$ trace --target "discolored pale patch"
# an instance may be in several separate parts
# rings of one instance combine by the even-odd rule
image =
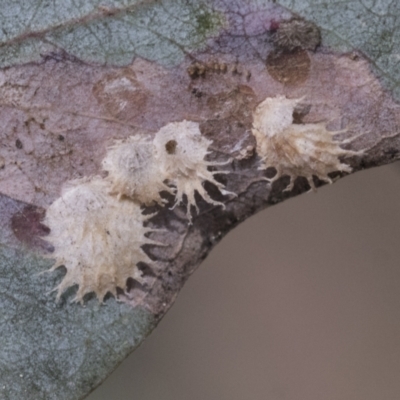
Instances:
[[[257,103],[268,97],[284,94],[294,99],[305,95],[315,104],[306,119],[310,121],[318,121],[322,111],[326,121],[336,119],[339,115],[359,131],[366,131],[372,127],[382,135],[390,135],[398,129],[398,107],[373,76],[368,64],[361,56],[356,60],[347,56],[317,52],[311,53],[312,67],[306,81],[300,85],[282,85],[269,74],[263,58],[251,59],[239,58],[238,71],[251,71],[251,79],[247,80],[245,74],[234,74],[230,71],[236,60],[220,53],[207,57],[197,57],[207,63],[209,59],[228,64],[228,73],[209,73],[202,79],[191,80],[186,70],[194,60],[188,59],[178,67],[168,70],[150,61],[136,59],[130,67],[122,69],[133,71],[137,81],[148,94],[146,104],[141,113],[126,121],[111,116],[93,94],[93,87],[117,74],[117,69],[89,66],[82,63],[47,61],[39,66],[33,65],[10,68],[1,72],[6,83],[2,86],[23,88],[22,96],[0,108],[0,118],[2,122],[0,155],[6,164],[0,171],[0,191],[14,198],[46,207],[57,198],[64,182],[82,177],[99,174],[107,147],[116,139],[123,139],[138,133],[152,134],[171,121],[193,120],[200,123],[202,134],[213,141],[211,149],[215,152],[209,157],[250,157],[253,152],[245,150],[255,142],[251,132],[251,115]],[[376,137],[364,135],[356,148],[368,148],[374,145]],[[21,141],[23,149],[16,148],[16,138]],[[264,49],[265,43],[259,43],[258,51]],[[242,90],[253,94],[243,96]]]
[[[202,136],[197,122],[185,121],[170,123],[159,129],[152,141],[144,136],[131,136],[124,140],[118,140],[108,150],[102,164],[108,175],[104,177],[95,176],[69,182],[60,197],[47,208],[45,222],[51,233],[46,239],[54,248],[54,264],[50,272],[64,264],[67,272],[57,289],[57,300],[68,287],[79,285],[75,300],[83,303],[84,294],[94,292],[101,302],[108,292],[117,297],[117,288],[125,290],[129,277],[141,283],[146,282],[137,266],[139,262],[151,264],[151,260],[142,249],[142,245],[161,244],[147,238],[145,234],[153,231],[143,226],[149,217],[142,214],[140,206],[163,202],[159,192],[168,191],[176,197],[176,205],[187,199],[187,216],[191,224],[191,205],[198,209],[195,197],[196,191],[206,202],[216,205],[225,206],[222,202],[213,200],[202,185],[207,181],[215,185],[222,194],[229,194],[221,183],[214,179],[214,175],[222,171],[209,172],[208,167],[214,167],[222,164],[205,161],[211,141]]]
[[[309,76],[311,64],[310,58],[306,50],[298,48],[296,50],[290,51],[280,51],[280,50],[271,52],[268,56],[266,64],[268,72],[273,79],[287,86],[298,86],[304,84],[307,80]]]
[[[100,81],[94,85],[93,92],[96,98],[99,102],[106,113],[115,118],[122,121],[129,121],[135,118],[141,114],[145,108],[147,103],[148,93],[141,83],[137,80],[135,72],[129,68],[125,68],[120,71],[113,74],[108,74]]]
[[[358,152],[343,149],[339,144],[346,143],[335,140],[334,136],[344,131],[327,131],[325,123],[293,124],[293,114],[296,107],[303,99],[288,99],[284,96],[278,96],[274,98],[267,98],[259,104],[255,111],[252,131],[257,141],[257,152],[262,161],[260,169],[266,169],[273,166],[276,170],[276,174],[272,179],[268,179],[271,183],[285,175],[290,176],[290,182],[285,191],[292,191],[296,177],[302,176],[306,178],[311,188],[315,190],[313,175],[326,182],[333,183],[328,174],[337,171],[350,173],[352,169],[349,165],[342,163],[338,157],[347,157],[364,154],[362,151]]]
[[[221,171],[211,172],[207,168],[222,164],[204,160],[209,153],[208,149],[212,142],[201,134],[198,123],[184,120],[185,121],[170,123],[164,126],[156,133],[153,141],[148,140],[145,136],[132,136],[124,140],[116,141],[113,146],[109,148],[102,164],[104,169],[109,175],[104,179],[110,183],[110,195],[116,195],[120,199],[126,197],[141,204],[150,205],[154,203],[162,204],[166,201],[160,196],[160,192],[166,191],[176,196],[176,204],[181,203],[184,195],[188,198],[187,215],[191,221],[191,206],[197,207],[195,199],[195,191],[208,202],[217,205],[224,205],[214,200],[208,195],[203,186],[203,182],[208,181],[214,184],[224,193],[223,185],[215,180],[213,176]]]
[[[165,177],[161,174],[153,143],[144,137],[139,135],[130,137],[125,140],[116,141],[113,146],[108,149],[107,154],[102,163],[103,169],[108,172],[107,181],[110,181],[110,194],[117,195],[119,199],[125,196],[141,204],[150,205],[154,203],[162,204],[163,200],[160,195],[160,191],[167,191],[172,193],[171,189],[163,183]],[[166,144],[167,152],[173,154],[171,151],[173,148],[171,141]]]
[[[51,230],[50,235],[45,238],[54,248],[54,253],[50,256],[55,262],[50,272],[63,265],[67,271],[62,281],[56,288],[58,300],[65,289],[78,284],[78,290],[74,300],[82,303],[85,294],[93,292],[101,302],[108,292],[117,297],[117,286],[125,291],[128,277],[142,282],[142,273],[136,265],[140,262],[151,263],[150,259],[140,247],[146,244],[159,244],[144,236],[152,229],[142,226],[149,216],[143,216],[139,204],[127,199],[119,199],[115,196],[109,195],[109,186],[108,182],[98,177],[90,179],[85,179],[72,182],[65,189],[61,197],[54,202],[47,210],[44,222]]]
[[[209,153],[208,147],[213,143],[201,134],[198,123],[184,120],[185,121],[170,123],[161,128],[156,134],[153,141],[154,145],[156,162],[160,169],[160,175],[174,188],[176,198],[175,205],[179,204],[183,201],[184,195],[187,199],[187,217],[191,222],[191,207],[194,206],[198,213],[198,207],[195,198],[196,191],[207,203],[225,207],[223,203],[212,199],[202,184],[206,181],[210,182],[218,188],[222,194],[231,194],[225,188],[223,184],[215,180],[214,175],[224,173],[220,171],[209,171],[208,167],[221,165],[225,165],[231,161],[221,163],[211,162],[204,160]]]

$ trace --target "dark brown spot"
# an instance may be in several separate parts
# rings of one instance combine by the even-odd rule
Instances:
[[[45,215],[45,210],[33,205],[26,205],[23,210],[14,214],[11,219],[11,227],[16,238],[30,247],[38,247],[50,250],[51,246],[41,238],[50,233],[50,229],[42,223],[42,221]]]
[[[60,141],[64,141],[65,137],[63,135],[59,134],[58,136],[58,140]]]
[[[137,281],[130,277],[130,278],[127,279],[126,284],[126,290],[127,292],[140,291],[141,295],[145,290],[145,286]],[[124,292],[120,293],[123,294],[123,293]]]
[[[298,106],[297,104],[293,112],[293,123],[296,124],[301,124],[303,123],[303,119],[309,112],[311,108],[311,104],[299,104]]]
[[[35,119],[32,117],[30,117],[30,118],[24,121],[24,125],[27,127],[29,127],[32,122],[35,122]]]
[[[306,50],[298,49],[292,52],[286,52],[274,51],[269,54],[267,60],[267,68],[269,73],[274,79],[283,84],[289,86],[295,86],[303,84],[308,79],[311,62]]]
[[[204,93],[200,90],[197,88],[193,88],[191,92],[196,98],[200,98],[202,97]]]
[[[20,139],[17,139],[15,143],[15,144],[18,149],[22,149],[23,147],[23,145]]]
[[[190,77],[190,78],[195,79],[199,77],[204,77],[206,72],[206,66],[202,64],[197,62],[195,63],[194,63],[187,68],[187,71]]]
[[[273,32],[277,31],[277,30],[279,27],[280,23],[278,21],[272,20],[270,24],[270,31]]]
[[[177,145],[177,142],[175,140],[171,140],[167,142],[165,146],[167,153],[173,155],[171,154],[175,154]]]

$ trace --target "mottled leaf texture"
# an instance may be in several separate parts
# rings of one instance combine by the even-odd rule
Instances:
[[[394,1],[355,0],[340,2],[313,0],[179,0],[71,1],[2,0],[0,10],[0,243],[0,399],[69,400],[84,398],[150,333],[174,301],[183,284],[217,242],[234,226],[261,209],[324,184],[317,176],[329,182],[354,171],[399,160],[399,30],[400,6]],[[126,288],[118,288],[118,300],[109,294],[101,304],[92,293],[84,295],[84,306],[73,302],[78,287],[69,287],[57,302],[55,289],[67,272],[63,267],[47,273],[53,264],[50,228],[44,224],[45,211],[59,196],[68,181],[84,178],[109,179],[102,160],[115,143],[125,143],[130,136],[139,136],[150,144],[158,130],[170,123],[185,121],[196,124],[208,148],[198,185],[198,193],[188,201],[197,208],[188,206],[184,195],[176,205],[172,187],[143,209],[146,230],[145,261],[137,266],[141,280],[128,279]],[[260,102],[280,96],[298,101],[284,129],[299,132],[306,127],[322,126],[325,139],[336,155],[328,167],[319,166],[325,173],[311,177],[308,166],[326,159],[318,150],[311,153],[320,160],[303,159],[304,168],[291,177],[284,173],[293,169],[262,163],[253,131],[253,115]],[[296,146],[304,150],[295,157],[310,154],[296,132]],[[280,163],[280,141],[272,141],[277,151],[272,159]],[[185,190],[192,189],[190,180],[170,178],[171,182],[185,182]],[[173,155],[177,142],[167,141],[167,151]],[[312,133],[312,144],[319,145],[317,135]],[[330,142],[328,131],[333,132],[334,142]],[[342,172],[331,172],[337,164]],[[256,129],[269,131],[262,124]],[[286,163],[292,158],[285,153]]]

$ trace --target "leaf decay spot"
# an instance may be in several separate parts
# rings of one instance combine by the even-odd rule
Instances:
[[[148,94],[141,84],[136,78],[136,74],[129,68],[125,68],[121,71],[116,73],[110,73],[103,79],[93,86],[93,94],[108,114],[119,120],[126,121],[133,119],[142,113],[146,106],[147,102]]]
[[[321,34],[317,25],[312,22],[299,18],[293,18],[292,20],[281,22],[275,33],[273,38],[275,46],[286,51],[292,51],[298,48],[314,51],[319,45],[321,41]]]
[[[311,62],[310,58],[306,51],[302,49],[297,49],[293,51],[273,51],[268,55],[266,65],[267,65],[267,69],[272,78],[281,83],[288,86],[297,86],[305,83],[308,78],[310,70]]]
[[[226,92],[222,92],[212,96],[207,99],[207,105],[217,118],[210,119],[204,122],[200,125],[202,133],[207,137],[213,140],[213,145],[237,158],[252,152],[255,146],[255,141],[253,135],[246,135],[246,131],[250,132],[252,121],[252,113],[257,103],[257,98],[252,88],[245,85],[240,85],[232,91]],[[235,138],[243,138],[236,143],[231,140]]]
[[[11,219],[11,228],[16,238],[30,247],[38,247],[43,248],[46,250],[50,250],[50,246],[40,237],[46,236],[50,233],[50,229],[42,223],[45,213],[45,209],[31,205],[26,205],[22,210],[14,214]]]

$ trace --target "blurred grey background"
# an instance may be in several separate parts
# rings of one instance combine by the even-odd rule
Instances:
[[[137,351],[130,355],[108,379],[86,399],[91,400],[276,400],[400,400],[400,164],[394,164],[357,173],[321,189],[315,194],[305,194],[268,209],[252,217],[225,237],[185,285],[175,304],[152,334]]]

